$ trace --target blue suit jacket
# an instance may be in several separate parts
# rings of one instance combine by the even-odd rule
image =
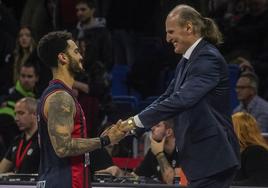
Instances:
[[[176,142],[180,155],[181,165],[186,175],[189,180],[195,180],[213,175],[228,169],[239,165],[239,145],[232,126],[231,117],[232,112],[230,98],[230,86],[227,65],[224,59],[218,50],[212,45],[202,39],[192,53],[183,71],[179,75],[181,63],[178,64],[177,71],[166,92],[162,95],[148,107],[138,115],[138,116],[145,128],[149,128],[159,122],[171,118],[175,118],[175,124],[174,129],[176,138]]]

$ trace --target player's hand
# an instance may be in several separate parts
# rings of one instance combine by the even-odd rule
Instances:
[[[164,146],[166,138],[167,137],[163,137],[163,139],[159,142],[158,142],[151,137],[150,136],[151,144],[151,150],[154,155],[158,155],[156,154],[160,153],[164,151]]]
[[[110,128],[105,130],[102,134],[101,136],[108,136],[111,142],[111,144],[116,144],[126,136],[126,132],[125,132],[120,129],[121,123],[122,125],[122,120],[119,120],[116,124],[111,126]]]

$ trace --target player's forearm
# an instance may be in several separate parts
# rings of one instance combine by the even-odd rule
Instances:
[[[57,155],[60,157],[75,156],[83,154],[87,152],[90,152],[98,148],[101,148],[101,143],[99,138],[86,139],[84,138],[74,138],[70,139],[62,139],[57,141],[57,143],[54,143],[54,149]]]
[[[164,153],[159,154],[157,157],[156,157],[159,164],[162,176],[164,182],[168,184],[173,184],[174,175],[174,171],[172,167],[170,165]]]

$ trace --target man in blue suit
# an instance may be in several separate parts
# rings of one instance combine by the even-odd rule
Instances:
[[[167,41],[173,44],[175,53],[184,55],[177,66],[175,76],[165,93],[161,96],[148,107],[137,115],[128,119],[118,127],[125,130],[140,127],[148,129],[159,122],[174,117],[176,124],[174,129],[176,138],[176,144],[179,151],[181,166],[189,181],[189,188],[227,188],[231,183],[239,165],[239,146],[233,130],[231,119],[230,87],[227,69],[227,65],[223,57],[214,45],[221,43],[221,35],[216,25],[211,19],[203,17],[201,14],[191,7],[186,5],[179,5],[172,10],[168,15],[166,21],[166,37]]]

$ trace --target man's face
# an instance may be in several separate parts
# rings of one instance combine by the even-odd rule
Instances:
[[[33,113],[29,112],[25,103],[26,102],[17,102],[15,106],[15,120],[18,127],[20,131],[26,131],[30,129],[34,126],[35,126],[36,122],[36,117],[35,113]]]
[[[82,63],[83,58],[82,57],[77,46],[73,40],[69,40],[67,41],[69,45],[68,46],[70,47],[68,47],[66,55],[67,55],[69,63],[68,65],[68,69],[71,75],[72,74],[74,76],[78,74],[83,72],[84,71]]]
[[[28,67],[22,66],[20,70],[19,80],[23,88],[27,91],[33,91],[34,88],[38,80],[38,76],[35,74],[35,70],[34,67]]]
[[[160,142],[164,137],[165,135],[166,137],[166,125],[162,122],[159,123],[151,128],[152,132],[152,138],[156,141]]]
[[[94,9],[92,9],[89,7],[87,6],[89,5],[82,3],[80,3],[76,5],[76,13],[77,17],[80,22],[86,22],[92,18],[94,13]]]
[[[175,15],[171,16],[169,15],[166,20],[166,38],[167,42],[172,43],[174,47],[174,52],[177,54],[184,54],[188,48],[192,45],[190,41],[189,40],[190,32],[189,34],[188,28],[187,26],[183,26],[183,27],[178,25],[178,16]]]
[[[254,96],[255,95],[255,91],[250,84],[250,80],[249,79],[245,77],[240,77],[242,78],[239,78],[237,82],[236,87],[237,96],[238,100],[243,101],[247,101],[251,99],[253,95]]]

